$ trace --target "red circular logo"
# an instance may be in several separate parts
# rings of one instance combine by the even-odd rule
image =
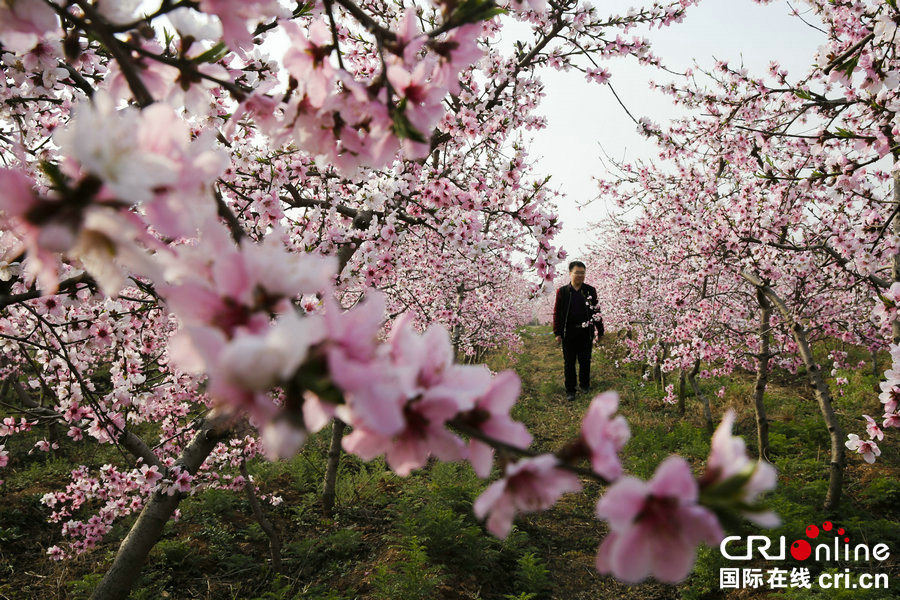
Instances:
[[[829,521],[827,521],[823,523],[822,528],[826,531],[830,531],[832,528],[832,523]]]
[[[801,561],[806,560],[811,554],[811,547],[809,543],[804,540],[797,540],[791,545],[790,550],[791,556],[795,559]]]
[[[816,525],[812,524],[806,527],[806,533],[807,537],[812,539],[817,537],[819,533],[819,529]]]

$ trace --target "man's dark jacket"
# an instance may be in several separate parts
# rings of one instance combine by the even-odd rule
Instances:
[[[555,336],[566,337],[567,329],[573,325],[568,319],[571,306],[572,294],[576,293],[571,283],[557,289],[553,315],[553,330]],[[583,283],[579,291],[585,297],[588,320],[592,323],[591,330],[591,338],[595,327],[600,338],[604,335],[604,327],[599,315],[597,292],[594,287]]]

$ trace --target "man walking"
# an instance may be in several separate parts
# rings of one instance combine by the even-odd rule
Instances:
[[[568,401],[574,400],[576,391],[576,359],[578,363],[578,382],[582,391],[587,392],[590,386],[590,366],[595,324],[600,338],[604,333],[603,323],[599,315],[597,293],[593,287],[584,283],[586,268],[582,261],[572,261],[569,265],[570,283],[557,290],[554,308],[553,328],[557,343],[562,346],[564,361],[565,387]]]

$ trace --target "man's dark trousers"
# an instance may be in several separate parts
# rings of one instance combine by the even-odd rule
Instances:
[[[593,335],[593,328],[568,328],[562,343],[564,359],[565,388],[568,395],[574,394],[576,390],[576,360],[579,366],[579,374],[578,381],[582,389],[588,389],[590,381],[590,369]]]

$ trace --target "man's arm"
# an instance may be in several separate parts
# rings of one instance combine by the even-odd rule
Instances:
[[[565,317],[561,314],[562,304],[561,300],[562,288],[559,288],[556,293],[553,314],[553,330],[554,334],[557,338],[561,338],[562,334],[563,321]]]
[[[590,289],[593,296],[592,300],[594,306],[593,313],[590,317],[593,322],[597,333],[597,338],[598,340],[604,336],[604,326],[602,318],[600,314],[598,297],[595,288],[591,287]]]

